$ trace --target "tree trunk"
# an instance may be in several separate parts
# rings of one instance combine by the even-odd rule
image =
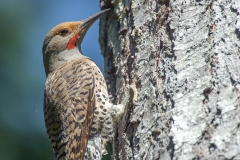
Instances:
[[[101,7],[114,9],[100,21],[100,42],[105,64],[105,76],[109,86],[110,92],[114,98],[113,103],[122,103],[126,106],[124,115],[117,125],[114,147],[114,159],[128,160],[135,159],[139,160],[196,159],[240,159],[240,61],[239,53],[240,49],[240,2],[236,0],[220,0],[216,1],[206,0],[114,0],[101,0]]]

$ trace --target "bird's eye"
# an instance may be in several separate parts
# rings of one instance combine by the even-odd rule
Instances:
[[[69,32],[67,28],[65,28],[61,30],[60,33],[63,37],[64,36]]]

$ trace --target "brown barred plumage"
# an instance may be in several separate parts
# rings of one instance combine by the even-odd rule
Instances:
[[[106,142],[110,140],[113,136],[113,116],[120,115],[123,111],[121,105],[114,105],[109,102],[108,94],[105,80],[101,72],[95,63],[89,58],[82,55],[79,47],[85,34],[92,23],[104,13],[108,10],[104,10],[83,21],[75,22],[68,22],[60,24],[53,28],[47,35],[44,41],[43,52],[44,65],[47,77],[44,95],[44,113],[47,132],[54,151],[55,160],[83,160],[89,137],[99,134],[101,136],[102,152],[106,152],[105,147]],[[120,107],[120,112],[116,114],[114,112]]]
[[[93,61],[89,59],[85,58],[83,59],[82,58],[66,63],[62,64],[57,70],[49,74],[46,82],[44,112],[46,125],[48,134],[52,144],[57,159],[61,159],[64,155],[70,156],[62,159],[82,159],[84,154],[88,139],[90,126],[91,126],[94,116],[94,112],[102,112],[95,108],[100,108],[101,103],[98,99],[97,95],[105,101],[104,96],[107,97],[108,95],[106,85],[104,81],[103,83],[100,79],[104,80],[104,78],[100,71]]]

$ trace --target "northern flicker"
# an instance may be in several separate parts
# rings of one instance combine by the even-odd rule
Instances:
[[[94,62],[89,58],[83,55],[80,48],[81,43],[87,31],[94,22],[102,15],[108,11],[108,8],[91,16],[85,20],[74,22],[68,22],[62,23],[56,26],[47,34],[43,44],[43,57],[45,72],[47,77],[45,85],[44,98],[44,109],[45,123],[47,130],[48,136],[51,142],[55,159],[60,160],[82,160],[85,152],[89,137],[99,134],[101,138],[102,153],[106,153],[105,146],[106,142],[110,140],[113,136],[113,120],[120,116],[123,112],[123,107],[120,105],[114,105],[109,102],[109,97],[105,80],[100,70]]]

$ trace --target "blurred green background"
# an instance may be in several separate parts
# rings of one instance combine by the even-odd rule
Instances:
[[[51,147],[47,137],[43,116],[43,93],[45,80],[45,76],[42,59],[42,46],[43,40],[48,31],[57,24],[66,21],[74,21],[84,19],[100,10],[99,4],[99,0],[73,0],[69,1],[27,0],[1,0],[0,5],[0,76],[0,154],[0,160],[44,160],[53,159]],[[103,59],[100,53],[100,49],[98,41],[99,27],[97,21],[88,32],[82,44],[82,50],[84,54],[92,58],[100,67],[103,71]]]

